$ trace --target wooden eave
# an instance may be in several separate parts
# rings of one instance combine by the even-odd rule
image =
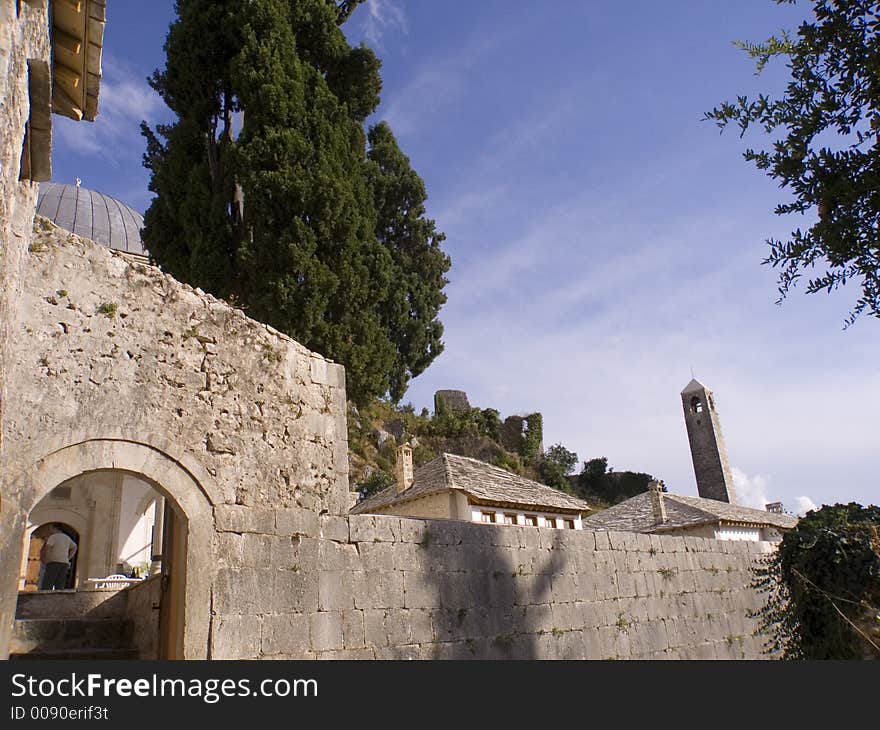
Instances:
[[[54,112],[78,121],[82,120],[93,121],[98,113],[98,99],[101,76],[101,61],[106,13],[106,0],[51,0],[50,19],[51,24],[52,76],[52,103]]]

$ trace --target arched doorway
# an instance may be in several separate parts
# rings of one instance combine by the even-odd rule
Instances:
[[[152,486],[165,499],[162,586],[162,633],[161,658],[207,658],[210,623],[210,592],[216,569],[213,557],[213,499],[209,497],[216,488],[199,465],[169,455],[165,446],[161,449],[146,444],[119,439],[95,439],[60,448],[44,457],[10,483],[7,495],[13,495],[13,499],[4,498],[0,504],[4,509],[0,534],[0,551],[10,556],[17,575],[27,517],[35,505],[59,485],[81,475],[119,472],[132,475]],[[2,570],[0,576],[0,616],[5,625],[0,627],[0,652],[7,653],[19,580],[7,570]]]
[[[28,542],[27,562],[22,590],[26,592],[31,592],[39,590],[42,574],[41,552],[46,539],[58,528],[69,537],[79,546],[80,542],[80,535],[72,526],[59,522],[49,522],[43,524],[31,531]],[[64,589],[69,590],[74,589],[77,579],[77,567],[79,556],[79,549],[71,560],[65,583]]]

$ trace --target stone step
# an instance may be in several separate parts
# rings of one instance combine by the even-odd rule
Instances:
[[[127,593],[122,590],[70,590],[72,591],[19,592],[16,608],[16,619],[73,618],[99,618],[124,617],[126,610]]]
[[[128,649],[131,644],[133,629],[132,622],[126,619],[114,618],[99,619],[52,618],[48,619],[17,619],[14,624],[10,653],[25,654],[75,650],[112,649]]]

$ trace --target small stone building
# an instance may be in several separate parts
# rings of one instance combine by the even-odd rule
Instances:
[[[728,540],[763,541],[778,542],[785,531],[793,528],[797,522],[796,517],[777,511],[767,511],[700,497],[663,493],[658,482],[653,482],[647,491],[584,519],[584,529],[602,529],[644,533],[680,535]]]
[[[454,519],[482,523],[492,523],[582,530],[582,515],[592,510],[586,502],[543,484],[525,478],[477,459],[446,453],[412,471],[412,449],[404,444],[398,450],[395,484],[359,503],[351,510],[351,514],[386,514],[430,518]]]

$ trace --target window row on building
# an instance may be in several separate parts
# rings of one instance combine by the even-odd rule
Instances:
[[[550,515],[509,510],[495,510],[482,508],[473,510],[473,521],[488,524],[502,524],[539,527],[548,527],[558,529],[582,529],[580,516],[562,515]]]

